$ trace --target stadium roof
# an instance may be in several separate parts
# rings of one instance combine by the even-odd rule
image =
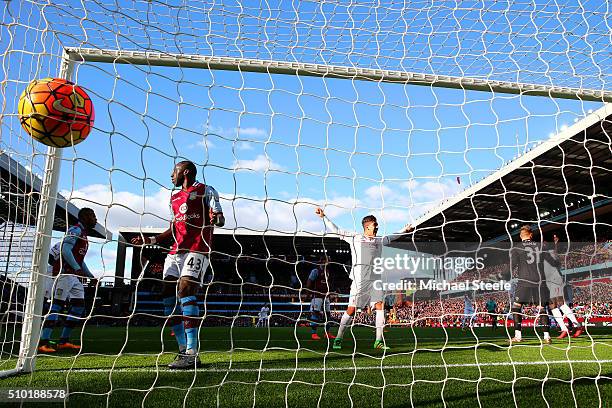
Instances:
[[[350,262],[350,249],[348,244],[334,235],[326,235],[303,232],[291,233],[271,230],[265,231],[258,231],[241,228],[233,229],[225,229],[215,228],[214,252],[217,256],[246,257],[266,262],[300,258],[311,261],[322,256],[324,251],[331,261],[343,264]],[[121,227],[119,231],[119,235],[115,273],[115,285],[121,285],[124,280],[125,266],[127,256],[126,248],[133,245],[129,243],[132,238],[140,235],[151,236],[163,232],[166,228],[134,227]],[[132,278],[137,277],[140,272],[137,265],[133,261],[131,274]],[[134,247],[133,257],[140,251],[139,247]]]
[[[597,228],[610,228],[610,222],[601,223],[604,219],[608,220],[612,212],[612,152],[611,148],[612,126],[612,103],[606,105],[512,161],[497,171],[444,202],[415,221],[414,236],[399,236],[394,242],[411,241],[475,241],[506,240],[517,233],[519,225],[533,224],[542,228],[563,230],[568,220],[581,219],[583,227],[592,230],[597,219]]]
[[[0,222],[8,221],[26,225],[36,225],[36,216],[42,183],[40,178],[4,152],[0,152]],[[66,231],[67,222],[71,225],[77,222],[79,209],[58,193],[56,204],[55,217],[53,225],[53,229],[57,231]],[[111,239],[111,233],[98,223],[90,235],[99,238]]]
[[[229,229],[225,228],[215,228],[214,233],[216,235],[233,235],[256,236],[270,236],[293,237],[324,238],[322,233],[316,233],[300,231],[294,233],[292,232],[279,231],[270,229],[265,231],[242,228]],[[148,227],[119,227],[119,233],[126,237],[126,234],[130,236],[140,234],[147,235],[158,234],[164,232],[166,228]],[[327,234],[326,237],[333,236],[332,234]]]

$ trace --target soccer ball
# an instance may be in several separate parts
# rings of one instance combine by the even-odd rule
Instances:
[[[80,143],[88,137],[94,122],[94,111],[93,104],[90,98],[82,88],[67,80],[55,78],[46,78],[32,81],[20,96],[18,107],[19,118],[22,126],[32,137],[45,145],[62,148]]]

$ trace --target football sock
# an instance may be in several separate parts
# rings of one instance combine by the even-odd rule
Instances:
[[[178,345],[179,351],[183,352],[186,350],[187,346],[187,342],[184,324],[181,320],[178,323],[172,326],[172,329],[175,335],[176,336],[174,336],[176,340]]]
[[[568,317],[568,318],[576,327],[580,327],[580,323],[578,322],[576,317],[572,310],[568,305],[564,304],[560,306],[560,310],[562,311],[564,315]]]
[[[329,332],[330,329],[333,321],[331,317],[327,312],[325,315],[326,322],[325,323],[325,331],[328,332]]]
[[[73,328],[69,326],[64,326],[61,333],[60,338],[60,343],[64,343],[68,342],[71,332]]]
[[[352,320],[352,316],[349,315],[345,312],[342,317],[340,323],[340,324],[337,335],[338,338],[342,338],[345,330],[346,326],[350,324]]]
[[[52,334],[53,330],[53,328],[51,327],[46,327],[44,328],[43,328],[40,340],[41,344],[47,344]]]
[[[549,332],[550,326],[550,321],[548,313],[545,311],[543,311],[543,313],[541,316],[543,327],[544,333]]]
[[[517,330],[519,333],[519,337],[516,338],[520,338],[520,333],[522,326],[522,322],[521,307],[518,307],[514,306],[511,311],[512,311],[513,316],[514,320],[515,333]]]
[[[62,310],[63,302],[54,301],[51,307],[49,316],[46,318],[43,329],[41,335],[40,340],[44,343],[48,342],[52,334],[55,325],[58,319],[58,314]]]
[[[385,322],[384,310],[376,310],[376,318],[375,322],[376,326],[376,340],[382,340]]]
[[[183,312],[184,326],[187,350],[191,354],[197,352],[198,348],[198,326],[197,319],[199,316],[199,308],[197,304],[196,296],[187,296],[180,299]]]
[[[80,304],[78,305],[72,305],[69,310],[68,315],[64,324],[60,338],[60,342],[67,342],[74,327],[79,323],[79,319],[83,314],[85,307]],[[82,299],[80,302],[83,303]]]
[[[551,310],[551,312],[557,323],[558,324],[561,331],[568,331],[567,327],[564,322],[562,313],[561,312],[558,308],[555,308]]]
[[[310,325],[311,329],[311,334],[315,334],[317,332],[318,324],[318,317],[314,312],[311,316],[311,321]]]
[[[168,323],[170,324],[175,335],[176,340],[178,345],[179,351],[184,352],[187,346],[187,343],[184,325],[182,319],[176,315],[183,313],[180,307],[176,302],[176,296],[171,296],[163,299],[164,311],[165,315],[169,316],[173,315],[173,317],[169,319]]]

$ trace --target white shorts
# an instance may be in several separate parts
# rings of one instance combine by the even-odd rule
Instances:
[[[201,283],[204,275],[210,263],[208,256],[200,253],[194,253],[190,252],[188,253],[170,254],[165,258],[163,274],[163,278],[170,276],[178,278],[183,276],[187,276],[193,278]]]
[[[54,278],[52,274],[52,266],[47,267],[47,274],[46,274],[41,277],[43,280],[44,293],[44,297],[47,299],[51,298],[51,296],[53,288]]]
[[[330,302],[328,298],[322,299],[324,298],[314,298],[311,300],[310,311],[313,312],[321,312],[323,311],[329,313],[331,310],[330,306]]]
[[[83,285],[77,276],[68,274],[61,274],[56,277],[54,293],[54,299],[64,301],[68,298],[73,299],[84,299],[84,287]]]
[[[559,297],[563,298],[564,296],[564,287],[562,284],[558,284],[551,282],[547,282],[547,286],[549,290],[549,295],[550,299],[556,298]]]
[[[383,302],[384,294],[382,290],[376,290],[372,282],[356,284],[355,281],[351,285],[349,297],[348,306],[363,309],[369,305],[371,306],[379,302]]]

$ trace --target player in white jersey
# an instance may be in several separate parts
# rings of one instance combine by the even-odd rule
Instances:
[[[269,316],[270,308],[266,303],[261,309],[258,316],[258,323],[257,321],[256,327],[267,327],[269,324]]]
[[[557,322],[562,333],[556,338],[563,339],[569,335],[569,331],[564,321],[564,316],[567,316],[576,329],[572,337],[577,338],[584,332],[584,328],[577,320],[572,310],[566,302],[564,298],[564,287],[565,283],[560,271],[560,264],[557,250],[559,239],[557,235],[553,235],[554,249],[547,248],[548,256],[543,258],[543,269],[546,281],[550,294],[549,308],[556,322]]]
[[[352,269],[350,275],[352,282],[350,289],[349,302],[346,312],[342,316],[336,339],[334,339],[333,348],[337,350],[342,348],[342,340],[345,329],[352,321],[356,308],[363,309],[369,306],[376,310],[376,339],[374,345],[375,349],[389,350],[384,344],[383,335],[385,320],[383,302],[384,293],[379,286],[378,290],[373,282],[381,277],[374,273],[373,266],[375,259],[380,258],[382,254],[383,243],[388,237],[377,237],[378,225],[376,218],[371,214],[362,219],[363,233],[359,233],[341,230],[326,216],[321,208],[316,208],[316,214],[323,219],[326,227],[334,233],[338,235],[350,245],[352,258]],[[412,230],[412,226],[408,225],[399,232],[404,233]]]

